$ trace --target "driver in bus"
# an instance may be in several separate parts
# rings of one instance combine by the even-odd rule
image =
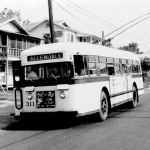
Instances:
[[[31,69],[33,68],[29,67],[27,69],[27,79],[28,81],[31,77],[31,79],[36,79],[34,80],[38,79],[39,79],[39,78],[36,72]]]

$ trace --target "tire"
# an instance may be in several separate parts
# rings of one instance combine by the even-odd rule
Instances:
[[[133,108],[137,107],[138,101],[138,95],[137,90],[135,86],[134,85],[132,89],[133,93],[133,97],[131,102],[130,103],[131,108]]]
[[[103,90],[101,93],[100,101],[100,105],[99,116],[100,121],[103,121],[107,119],[108,115],[108,108],[109,110],[108,105],[108,99],[106,94]]]

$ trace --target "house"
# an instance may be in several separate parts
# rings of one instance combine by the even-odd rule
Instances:
[[[82,33],[71,28],[64,20],[59,20],[61,21],[54,21],[54,35],[57,43],[58,42],[86,42],[91,43],[96,40],[100,40],[102,38],[93,35]],[[48,19],[45,19],[39,22],[30,24],[23,26],[26,31],[32,36],[40,38],[44,38],[45,39],[45,43],[47,43],[47,40],[50,40],[50,30],[49,21]],[[46,38],[48,38],[49,36],[49,39]]]
[[[38,45],[40,45],[42,41],[41,40],[40,38],[30,36],[28,32],[20,25],[16,19],[12,18],[0,18],[0,84],[7,87],[13,87],[13,83],[12,68],[12,61],[19,60],[20,55],[21,51],[25,50],[31,47]]]

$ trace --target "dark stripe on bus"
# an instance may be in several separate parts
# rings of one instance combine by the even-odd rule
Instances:
[[[74,79],[70,79],[70,80],[74,80],[74,83],[71,82],[68,82],[69,84],[82,84],[82,83],[104,82],[104,81],[109,81],[110,80],[110,77],[107,76],[107,77],[90,77],[90,78],[88,77],[88,78],[78,78],[76,79],[75,77]],[[69,81],[69,80],[68,80]]]
[[[137,78],[142,77],[142,74],[134,74],[133,73],[132,78]]]
[[[130,93],[133,91],[131,90],[123,92],[122,92],[110,95],[110,99],[111,98],[118,96],[119,96]]]
[[[110,97],[111,98],[118,96],[124,95],[125,94],[132,93],[132,90],[127,90],[129,91],[126,91],[114,94],[111,94]],[[144,90],[144,88],[140,88],[139,90],[138,88],[138,92],[140,90]]]
[[[31,86],[39,87],[37,86],[55,86],[61,84],[68,84],[70,85],[75,84],[79,84],[90,83],[99,82],[110,81],[110,77],[112,76],[95,76],[93,77],[86,77],[72,78],[70,79],[66,78],[59,80],[59,79],[58,77],[57,82],[55,79],[49,80],[32,80],[32,82],[30,81],[26,81],[23,83],[22,84],[21,88],[22,87]],[[133,78],[141,77],[143,75],[139,74],[137,75],[132,75],[132,79]]]

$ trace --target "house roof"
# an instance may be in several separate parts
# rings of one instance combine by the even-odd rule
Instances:
[[[67,23],[63,20],[57,20],[59,21],[54,21],[54,24],[65,29],[69,31],[75,32],[77,37],[90,37],[91,36],[96,38],[97,39],[101,39],[101,38],[95,35],[92,35],[87,33],[83,33],[79,31],[77,31],[73,29],[71,29],[71,27],[67,24],[69,23]],[[47,21],[50,21],[47,19],[45,19],[39,22],[33,23],[28,24],[23,26],[26,31],[29,32],[36,27],[41,24]]]
[[[31,36],[29,35],[19,33],[15,33],[10,31],[1,30],[0,28],[0,33],[6,33],[10,35],[19,35],[17,36],[21,35],[23,37],[27,37],[31,39],[42,40],[40,38]]]
[[[28,33],[26,31],[15,18],[0,18],[0,28],[5,25],[9,23],[11,23],[15,26],[20,30],[20,33],[28,35]]]
[[[29,32],[30,31],[39,25],[47,21],[50,21],[47,19],[45,19],[39,22],[33,23],[28,24],[23,26],[25,30]],[[60,20],[58,21],[54,21],[54,24],[67,30],[71,31],[76,32],[75,30],[71,29],[69,25],[68,26],[68,22],[67,24],[64,20]]]
[[[101,40],[101,37],[98,37],[98,36],[85,33],[79,32],[79,31],[76,33],[76,37],[87,37],[91,36],[96,38],[97,39]]]
[[[0,24],[1,24],[10,20],[12,20],[12,18],[0,18]]]

